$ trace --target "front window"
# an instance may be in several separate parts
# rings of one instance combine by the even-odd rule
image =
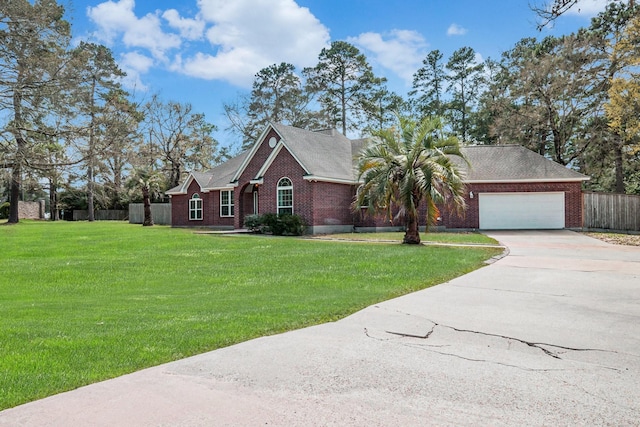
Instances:
[[[196,192],[189,201],[189,220],[202,220],[202,200]]]
[[[278,214],[293,214],[293,188],[292,183],[290,179],[285,177],[280,179],[277,186],[277,210]]]
[[[234,216],[234,190],[224,190],[220,192],[220,217],[230,217]]]

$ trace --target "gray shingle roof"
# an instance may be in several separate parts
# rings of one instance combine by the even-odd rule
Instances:
[[[205,172],[191,172],[189,176],[196,180],[202,190],[207,190],[230,187],[230,182],[232,177],[244,159],[248,152],[244,152],[239,155]],[[184,183],[165,192],[167,194],[184,194],[187,190],[186,186],[190,179],[187,179]]]
[[[244,160],[249,151],[245,151],[237,156],[230,159],[224,163],[212,169],[207,173],[211,176],[206,186],[207,189],[229,187],[233,176]]]
[[[359,150],[362,145],[361,140],[351,140],[334,130],[315,132],[274,123],[274,128],[281,136],[285,145],[298,160],[311,176],[339,180],[353,181],[355,176],[354,165],[354,149]]]
[[[567,168],[519,145],[500,145],[496,146],[463,146],[462,151],[469,162],[469,166],[458,157],[455,161],[463,169],[466,182],[558,181],[576,181],[589,180],[587,176]],[[356,174],[355,164],[358,155],[369,140],[365,139],[350,140],[335,130],[314,132],[280,124],[272,124],[274,128],[282,138],[284,145],[301,164],[311,177],[323,180],[333,180],[356,183]],[[234,178],[251,152],[251,149],[204,173],[191,173],[203,190],[210,190],[230,187]],[[167,191],[167,194],[182,194],[186,191],[185,184]]]
[[[462,151],[471,166],[469,168],[461,161],[457,162],[466,170],[466,182],[481,181],[485,182],[506,181],[574,181],[589,180],[587,176],[563,166],[520,145],[499,145],[471,146],[463,147]]]

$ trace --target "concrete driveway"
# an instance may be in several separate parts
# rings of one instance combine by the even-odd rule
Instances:
[[[493,264],[445,284],[370,307],[340,321],[252,341],[131,374],[0,412],[0,426],[222,426],[469,425],[640,425],[640,247],[613,246],[570,231],[549,232],[501,232],[489,233],[510,248],[509,255]]]

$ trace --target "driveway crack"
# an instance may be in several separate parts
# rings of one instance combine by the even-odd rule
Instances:
[[[400,310],[394,310],[395,312],[423,319],[433,325],[429,331],[423,335],[387,330],[385,330],[386,333],[402,337],[419,339],[427,341],[438,327],[449,329],[461,333],[469,333],[515,341],[536,349],[548,356],[560,360],[564,360],[558,353],[548,349],[551,348],[561,350],[580,352],[599,352],[615,354],[621,354],[614,350],[609,350],[594,348],[578,348],[548,343],[528,341],[523,339],[509,336],[474,330],[457,328],[452,326],[441,324],[425,317],[409,313],[404,312]],[[365,333],[369,336],[365,329]]]

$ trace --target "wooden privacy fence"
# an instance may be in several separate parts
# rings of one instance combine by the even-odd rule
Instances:
[[[585,192],[583,195],[583,227],[586,229],[598,229],[631,232],[636,232],[640,231],[640,196],[608,193],[595,193]]]
[[[151,203],[151,212],[154,224],[163,225],[171,225],[171,204],[167,203]],[[144,207],[142,203],[133,203],[129,205],[129,222],[133,224],[142,224],[144,219]]]

